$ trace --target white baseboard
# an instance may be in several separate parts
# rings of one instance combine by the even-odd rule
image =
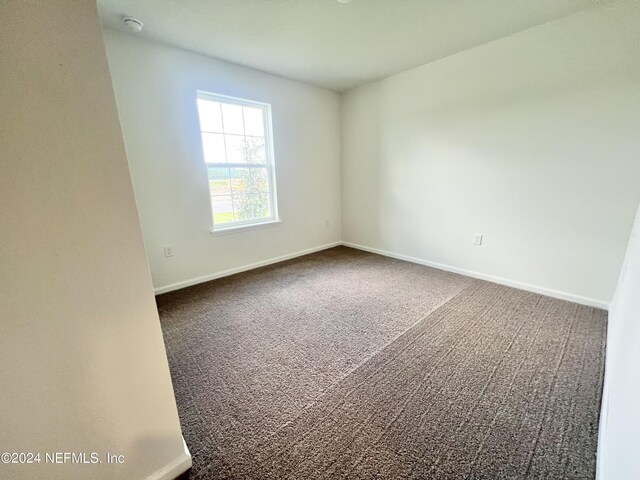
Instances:
[[[609,400],[609,384],[610,344],[607,342],[605,352],[604,377],[602,394],[601,399],[600,417],[599,421],[596,460],[596,480],[605,480],[607,471],[607,436],[608,422]],[[607,339],[613,338],[612,330],[612,323],[608,321],[607,328]],[[610,313],[615,316],[615,311]]]
[[[153,289],[156,295],[184,288],[190,286],[276,263],[341,245],[381,255],[427,266],[516,288],[552,297],[570,301],[580,304],[608,310],[609,302],[560,291],[496,276],[430,261],[367,246],[348,242],[337,241],[277,257],[272,258],[219,272],[160,287]]]
[[[337,246],[342,245],[342,242],[338,241],[322,245],[285,255],[276,257],[235,268],[179,282],[154,289],[156,295],[184,288],[190,286],[239,273],[291,259],[330,248]]]
[[[605,380],[601,402],[602,402],[600,415],[601,415],[599,424],[597,448],[596,459],[596,480],[606,480],[606,435],[608,411],[608,398],[609,398],[606,378],[606,369],[605,371]]]
[[[192,467],[192,458],[183,437],[183,444],[184,450],[183,454],[159,470],[147,477],[147,480],[173,480],[188,470]]]
[[[371,247],[347,242],[342,242],[343,245],[349,247],[398,259],[432,267],[438,269],[488,281],[552,297],[606,310],[609,308],[609,302],[542,287],[500,277],[438,263]]]

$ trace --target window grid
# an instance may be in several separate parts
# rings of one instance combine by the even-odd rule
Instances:
[[[208,161],[206,149],[204,153],[206,166],[214,171],[208,174],[214,229],[220,228],[262,223],[277,219],[275,199],[275,183],[272,158],[268,105],[228,98],[199,92],[198,99],[217,103],[216,113],[220,115],[220,132],[211,129],[201,130],[204,148],[205,143],[204,134],[222,134],[222,144],[224,155],[224,161]],[[227,133],[225,122],[224,104],[237,106],[241,111],[242,133]],[[262,135],[247,135],[246,108],[259,109]],[[240,149],[244,162],[229,162],[229,146],[227,136],[239,137],[243,139]],[[211,175],[215,176],[215,169],[226,169],[226,176],[222,193],[214,193]],[[249,158],[250,143],[261,152],[258,158]],[[220,212],[216,210],[230,203],[230,211]],[[243,180],[238,180],[238,173],[246,172]],[[255,177],[258,170],[265,171],[261,176]],[[200,124],[204,123],[200,116]]]

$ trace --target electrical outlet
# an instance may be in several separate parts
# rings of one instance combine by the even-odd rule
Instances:
[[[482,244],[483,235],[478,233],[475,233],[473,237],[473,245],[477,246],[481,246]]]
[[[173,257],[174,255],[174,251],[173,247],[169,246],[165,247],[164,248],[164,256],[167,257]]]
[[[330,224],[329,220],[325,220],[325,227],[329,227],[330,225]]]

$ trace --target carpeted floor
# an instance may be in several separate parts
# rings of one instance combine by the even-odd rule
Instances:
[[[594,479],[598,417],[602,384],[606,320],[604,311],[343,247],[339,247],[157,297],[184,436],[194,458],[190,479],[318,479],[322,478],[455,479]]]

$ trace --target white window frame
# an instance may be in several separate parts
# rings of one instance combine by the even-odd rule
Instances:
[[[196,90],[196,100],[201,99],[262,109],[263,118],[265,149],[265,164],[233,163],[222,162],[207,163],[204,154],[204,146],[202,146],[202,135],[203,131],[200,124],[200,116],[198,110],[198,121],[204,166],[211,165],[233,168],[252,168],[252,165],[258,165],[260,169],[266,167],[269,184],[269,201],[271,216],[262,218],[227,222],[216,226],[211,196],[211,192],[209,188],[209,205],[211,213],[212,233],[231,233],[251,229],[277,225],[281,221],[278,214],[275,167],[273,143],[271,105],[266,103],[198,90]]]

